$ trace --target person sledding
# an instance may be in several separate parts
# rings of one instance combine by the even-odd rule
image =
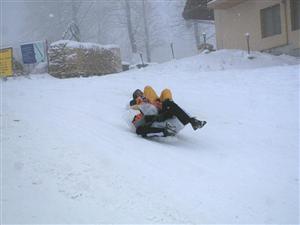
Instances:
[[[146,86],[143,93],[139,88],[133,92],[133,98],[130,102],[131,108],[141,112],[135,116],[132,122],[136,129],[136,133],[144,137],[159,136],[175,136],[185,125],[190,124],[194,130],[201,128],[206,124],[206,121],[202,121],[198,120],[194,117],[190,117],[184,110],[173,101],[172,94],[169,89],[164,89],[159,98],[151,86]]]

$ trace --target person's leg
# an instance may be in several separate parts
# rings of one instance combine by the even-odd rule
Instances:
[[[176,116],[180,121],[183,125],[185,125],[189,123],[191,118],[185,111],[174,102],[170,100],[166,99],[162,104],[162,115],[164,115],[165,119],[171,118],[172,116]]]
[[[157,94],[156,93],[152,87],[150,86],[145,86],[144,91],[144,96],[151,102],[149,103],[154,103],[158,98]]]
[[[163,102],[166,100],[172,100],[172,94],[170,89],[164,89],[161,93],[160,97],[160,101]]]
[[[180,107],[174,102],[169,100],[165,100],[162,105],[162,112],[160,116],[162,118],[157,118],[160,120],[171,118],[173,116],[177,117],[183,125],[190,123],[193,129],[196,130],[199,128],[202,128],[206,123],[206,121],[200,121],[193,117],[191,117]]]

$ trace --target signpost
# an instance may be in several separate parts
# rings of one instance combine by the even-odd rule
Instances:
[[[24,64],[32,64],[36,63],[45,62],[47,61],[46,57],[45,44],[44,42],[40,41],[38,42],[37,42],[26,44],[21,45],[21,49],[23,61]]]
[[[12,76],[13,74],[13,49],[11,48],[3,48],[5,49],[0,49],[0,77]]]
[[[36,61],[34,49],[34,45],[32,44],[23,44],[25,45],[21,45],[21,49],[23,62],[25,64],[31,64],[36,63]]]
[[[35,58],[37,63],[44,62],[46,62],[45,42],[37,42],[33,44],[34,46]]]

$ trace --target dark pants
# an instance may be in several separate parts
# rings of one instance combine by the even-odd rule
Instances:
[[[162,104],[162,108],[161,112],[159,116],[159,120],[161,121],[165,121],[165,120],[173,117],[174,116],[178,118],[183,125],[185,125],[189,123],[191,118],[190,117],[187,113],[174,102],[169,100],[165,100]]]
[[[174,102],[169,100],[165,100],[162,104],[162,109],[158,116],[144,116],[148,119],[144,119],[144,124],[138,127],[137,126],[136,132],[137,134],[142,136],[146,138],[147,134],[158,133],[164,132],[165,128],[161,128],[151,127],[152,123],[156,121],[158,122],[162,122],[173,117],[174,116],[178,118],[180,122],[184,125],[190,123],[190,116]]]

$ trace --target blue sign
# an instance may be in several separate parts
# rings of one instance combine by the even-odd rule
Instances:
[[[42,41],[38,41],[40,42],[29,43],[31,44],[25,44],[21,45],[21,49],[23,61],[24,64],[31,64],[35,63],[46,62],[47,59],[44,42]]]
[[[23,44],[25,45],[21,45],[21,49],[23,62],[25,64],[31,64],[36,63],[36,59],[35,55],[34,46],[33,44]]]

